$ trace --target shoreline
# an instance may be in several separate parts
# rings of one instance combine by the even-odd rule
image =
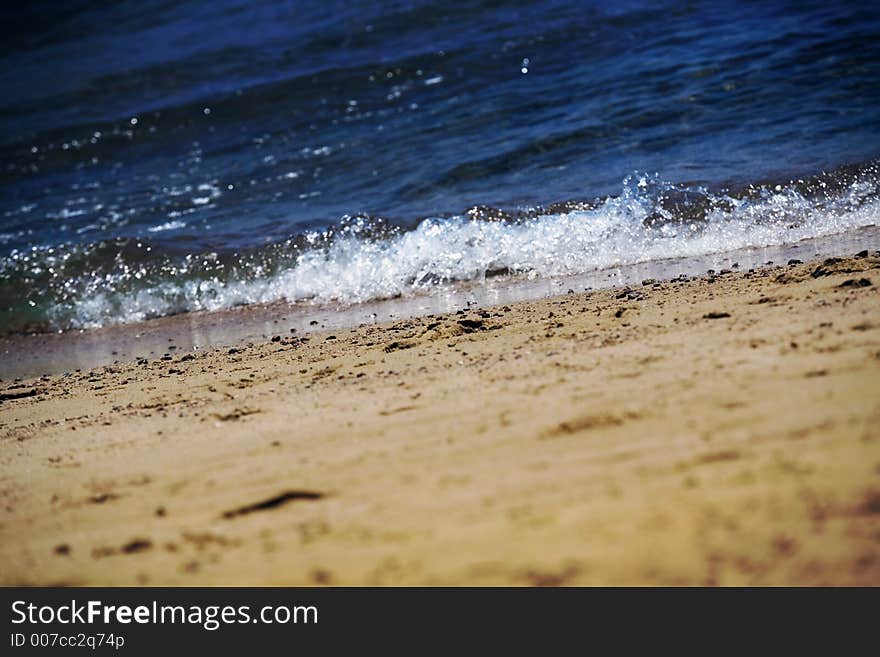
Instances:
[[[526,276],[505,277],[447,285],[420,294],[393,299],[352,304],[289,304],[283,301],[211,311],[190,312],[132,323],[54,333],[23,334],[0,336],[0,369],[4,379],[51,375],[123,363],[215,348],[226,348],[265,341],[276,335],[307,335],[324,330],[344,330],[367,324],[377,324],[478,308],[545,299],[563,294],[568,290],[589,291],[639,284],[646,279],[668,281],[682,276],[700,277],[708,271],[761,269],[774,263],[784,263],[792,259],[806,260],[869,249],[880,249],[880,227],[872,226],[839,234],[807,239],[791,244],[747,248],[689,257],[650,261],[559,277],[530,279]]]
[[[136,585],[637,584],[880,584],[880,257],[869,239],[870,254],[804,263],[561,295],[301,335],[288,333],[251,346],[200,350],[69,374],[0,384],[0,442],[3,446],[0,533],[3,584]]]

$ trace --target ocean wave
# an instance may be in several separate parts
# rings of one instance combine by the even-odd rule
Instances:
[[[501,276],[537,278],[560,276],[653,260],[703,255],[747,247],[778,245],[878,224],[880,217],[880,179],[877,162],[782,184],[765,184],[718,192],[665,182],[657,175],[635,174],[623,181],[619,195],[515,211],[478,207],[459,215],[424,218],[409,231],[368,216],[348,217],[326,231],[314,231],[249,252],[162,253],[144,240],[118,240],[82,246],[73,245],[17,251],[0,260],[0,326],[9,331],[90,328],[194,311],[209,311],[256,303],[354,303],[429,292],[440,286]]]

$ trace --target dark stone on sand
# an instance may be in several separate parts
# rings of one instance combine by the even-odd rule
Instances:
[[[644,286],[648,286],[657,283],[657,280],[653,278],[648,278],[644,280],[643,279],[642,284]]]
[[[880,514],[880,490],[871,490],[866,493],[862,502],[857,509],[858,512],[865,515],[875,515]]]
[[[794,265],[803,264],[802,260],[796,259],[789,259],[788,261],[788,265]]]
[[[470,319],[462,319],[458,320],[458,324],[468,332],[470,332],[478,330],[482,330],[484,327],[484,323],[482,320]]]
[[[153,546],[151,540],[136,538],[125,544],[122,548],[122,552],[129,554],[144,551],[149,549]]]
[[[385,346],[384,351],[388,353],[399,350],[411,348],[415,346],[414,343],[405,341],[392,341]]]
[[[864,278],[858,279],[849,279],[840,284],[838,287],[843,288],[856,288],[869,287],[873,285],[870,279]]]
[[[239,349],[235,348],[230,348],[227,353],[231,355],[234,354],[238,353],[241,351]]]
[[[65,556],[69,555],[71,552],[71,547],[67,544],[58,544],[54,549],[54,553],[58,555]]]
[[[816,267],[811,274],[812,278],[817,278],[831,275],[837,273],[845,273],[852,270],[840,269],[836,271],[828,268],[843,262],[842,258],[832,257],[824,260],[822,264]]]
[[[728,318],[732,315],[726,312],[709,312],[702,317],[705,319],[717,319]]]
[[[0,393],[0,402],[9,400],[13,400],[25,398],[37,395],[37,389],[30,389],[28,390],[13,392]]]
[[[332,580],[332,575],[329,571],[321,569],[315,569],[312,574],[312,580],[317,584],[321,585],[325,585],[329,584]]]
[[[615,313],[615,318],[621,318],[624,313],[626,310],[625,306],[621,308],[617,309]]]
[[[271,338],[271,342],[276,343],[281,341],[281,336],[277,335]]]
[[[860,258],[864,258],[868,257],[869,253],[868,250],[862,250],[855,255],[855,257]]]
[[[89,502],[95,504],[102,504],[108,501],[118,499],[119,496],[113,493],[105,493],[96,495],[89,498]]]

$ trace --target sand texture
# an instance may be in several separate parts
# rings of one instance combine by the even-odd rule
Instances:
[[[162,585],[498,585],[770,585],[880,585],[880,256],[872,254],[602,291],[327,333],[287,334],[258,345],[188,354],[0,385],[0,580],[3,584]]]

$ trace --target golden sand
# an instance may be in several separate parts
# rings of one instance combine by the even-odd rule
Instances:
[[[162,585],[355,585],[880,584],[880,258],[871,256],[582,294],[309,336],[307,341],[288,336],[258,345],[0,385],[0,580],[3,584]]]

